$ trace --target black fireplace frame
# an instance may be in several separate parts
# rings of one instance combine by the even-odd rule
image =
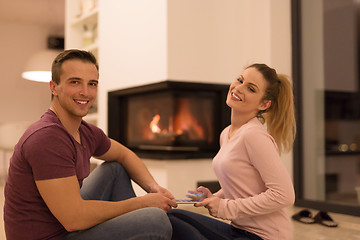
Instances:
[[[108,135],[109,137],[118,141],[131,149],[139,156],[143,158],[166,160],[169,159],[188,159],[213,158],[219,149],[219,137],[221,132],[226,126],[230,124],[230,109],[226,104],[226,99],[229,87],[227,84],[218,84],[167,80],[161,82],[138,86],[124,89],[116,90],[108,92]],[[195,93],[199,91],[210,91],[214,93],[217,99],[214,106],[216,110],[214,115],[215,121],[214,137],[217,144],[212,150],[207,149],[205,150],[201,149],[197,151],[188,151],[172,149],[152,150],[144,150],[127,146],[126,134],[121,134],[126,131],[127,121],[122,115],[127,112],[127,98],[138,94],[162,92],[166,90],[173,91],[187,91]]]

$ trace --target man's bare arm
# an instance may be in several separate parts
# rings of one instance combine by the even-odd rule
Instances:
[[[146,207],[158,207],[166,211],[170,210],[172,205],[174,207],[173,201],[163,195],[156,193],[148,194],[142,197],[137,197],[122,201],[114,202],[91,200],[84,200],[81,198],[79,185],[76,176],[55,179],[36,181],[37,188],[48,207],[53,214],[65,228],[68,231],[83,230],[125,213],[138,209]]]

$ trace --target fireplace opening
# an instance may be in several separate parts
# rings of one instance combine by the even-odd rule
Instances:
[[[109,110],[108,135],[131,149],[140,156],[144,157],[160,159],[175,159],[202,158],[213,157],[219,149],[219,135],[221,131],[230,121],[230,111],[225,103],[228,87],[228,85],[181,82],[169,81],[165,81],[159,83],[109,92],[108,96]]]

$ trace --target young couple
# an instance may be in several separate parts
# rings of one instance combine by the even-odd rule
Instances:
[[[280,151],[291,149],[295,133],[295,127],[292,91],[289,81],[264,64],[255,64],[250,66],[231,84],[226,103],[232,110],[231,125],[224,129],[220,137],[221,147],[213,162],[213,167],[221,186],[221,190],[214,194],[202,186],[193,193],[202,193],[201,202],[195,206],[207,208],[211,216],[232,221],[231,225],[213,218],[178,209],[173,196],[168,190],[158,185],[140,159],[129,149],[106,136],[102,130],[82,120],[95,100],[97,92],[99,74],[97,60],[90,52],[79,50],[66,50],[58,55],[52,65],[52,79],[50,86],[52,101],[50,109],[36,122],[27,129],[16,146],[11,160],[5,191],[4,220],[7,240],[31,239],[71,240],[112,239],[253,239],[292,239],[290,218],[285,208],[294,202],[294,193],[291,179],[283,165],[279,156]],[[148,194],[137,198],[131,186],[131,179],[141,186]],[[90,174],[90,160],[92,156],[105,161]]]

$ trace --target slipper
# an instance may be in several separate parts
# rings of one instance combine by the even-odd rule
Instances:
[[[312,218],[312,214],[309,210],[305,209],[293,215],[292,218],[293,219],[302,223],[308,224],[312,224],[316,222],[315,221],[313,217]]]
[[[337,223],[333,221],[333,219],[329,216],[327,212],[320,211],[319,214],[318,212],[314,218],[315,222],[323,225],[329,227],[337,227],[338,225]]]

